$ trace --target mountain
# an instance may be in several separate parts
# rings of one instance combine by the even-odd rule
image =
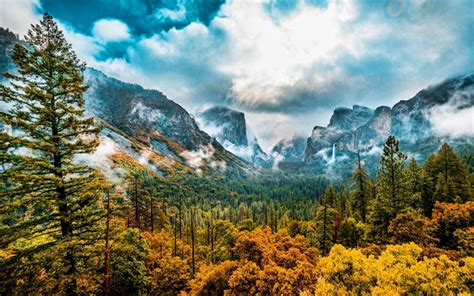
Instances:
[[[244,113],[222,106],[214,106],[196,114],[196,118],[199,123],[201,128],[218,141],[225,149],[246,160],[258,166],[267,166],[269,158],[260,146],[256,137],[251,132],[247,126]]]
[[[305,153],[305,161],[310,163],[319,162],[321,159],[327,162],[334,161],[333,156],[334,149],[347,152],[354,151],[355,145],[355,132],[357,128],[365,124],[370,120],[374,113],[374,110],[363,106],[354,105],[352,109],[340,107],[335,109],[327,127],[315,126],[310,137],[307,141]],[[327,159],[330,153],[331,158]]]
[[[12,32],[8,28],[6,29],[0,27],[0,74],[13,69],[14,65],[11,58],[12,51],[15,43],[19,42],[19,36]],[[3,76],[4,75],[0,76],[0,81],[3,80]]]
[[[94,157],[78,156],[79,160],[87,161],[100,168],[105,172],[120,171],[116,164],[121,163],[128,168],[132,167],[150,170],[159,175],[164,175],[180,171],[209,172],[213,171],[235,175],[245,174],[254,171],[253,167],[225,149],[205,132],[201,130],[193,118],[186,110],[159,91],[155,90],[145,89],[139,85],[127,83],[110,77],[99,71],[88,67],[84,74],[85,82],[89,87],[84,96],[86,100],[86,111],[89,116],[94,116],[98,124],[102,128],[100,136],[101,143]],[[10,58],[14,44],[20,42],[19,37],[7,29],[0,28],[0,71],[15,71],[15,66]],[[8,128],[0,123],[1,128]],[[115,157],[119,157],[120,161],[116,161]],[[112,178],[112,174],[107,174]]]
[[[275,145],[269,156],[264,152],[255,136],[250,132],[243,113],[226,107],[212,107],[198,114],[194,118],[186,110],[159,91],[148,89],[112,78],[89,67],[85,73],[86,84],[90,86],[85,95],[87,112],[95,117],[103,128],[101,139],[130,162],[140,163],[160,174],[165,175],[177,169],[182,170],[190,169],[197,172],[224,171],[233,175],[255,171],[253,167],[284,167],[285,162],[292,169],[304,168],[334,176],[350,176],[358,151],[372,172],[376,168],[383,144],[388,135],[393,134],[400,140],[402,151],[422,162],[430,153],[437,150],[443,142],[447,142],[460,152],[473,150],[474,74],[455,77],[424,89],[408,100],[400,101],[392,107],[383,106],[373,109],[358,105],[348,108],[336,108],[327,126],[315,126],[309,138],[295,137],[282,140]],[[0,28],[0,71],[15,70],[10,57],[14,43],[21,42],[16,35],[7,29]]]
[[[85,83],[90,86],[85,96],[87,103],[86,108],[96,116],[105,120],[122,130],[134,136],[145,136],[153,138],[155,134],[170,138],[188,150],[199,150],[204,146],[215,145],[215,148],[221,149],[218,143],[214,142],[211,137],[199,129],[198,125],[185,109],[158,91],[145,89],[138,85],[126,83],[107,76],[99,71],[89,68],[85,74]]]
[[[271,155],[279,162],[299,162],[303,161],[305,156],[306,142],[306,138],[302,136],[297,135],[293,135],[293,137],[283,139],[276,143],[272,149]]]
[[[231,153],[227,151],[215,140],[205,132],[201,130],[194,119],[186,110],[157,90],[145,89],[139,85],[127,83],[110,77],[95,69],[88,68],[85,73],[85,81],[89,88],[85,94],[86,102],[86,110],[91,114],[126,134],[139,140],[155,152],[175,160],[183,162],[200,170],[202,166],[207,166],[213,169],[225,168],[226,170],[239,169],[251,169],[249,165],[243,162]]]
[[[373,110],[369,108],[357,105],[352,108],[336,108],[327,127],[315,126],[311,135],[308,139],[305,154],[305,163],[318,170],[336,172],[342,175],[350,173],[359,150],[371,172],[375,169],[385,140],[391,134],[395,135],[401,144],[401,149],[411,157],[415,157],[419,161],[424,161],[428,155],[438,150],[442,143],[447,142],[459,151],[472,150],[474,142],[474,132],[472,115],[474,111],[474,73],[445,80],[441,83],[422,90],[409,100],[400,101],[391,108],[386,106],[381,106]],[[464,120],[464,127],[459,123]]]

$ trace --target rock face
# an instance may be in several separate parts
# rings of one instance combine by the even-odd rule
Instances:
[[[252,134],[247,126],[244,113],[222,106],[214,106],[196,114],[196,118],[199,123],[201,128],[218,141],[225,149],[246,160],[258,166],[266,166],[269,158],[260,146],[256,137]]]
[[[285,162],[296,162],[303,161],[305,156],[306,138],[302,136],[294,135],[293,137],[285,139],[280,140],[272,149],[271,155],[278,161]]]
[[[353,130],[360,126],[364,124],[370,119],[374,112],[375,111],[371,109],[363,106],[358,105],[354,105],[352,109],[341,107],[335,109],[328,126],[336,129],[347,130]]]
[[[322,160],[326,162],[332,161],[327,157],[332,157],[334,149],[340,152],[349,153],[356,150],[356,130],[370,121],[374,114],[374,110],[369,108],[357,105],[354,105],[352,109],[346,108],[336,108],[327,127],[315,126],[310,137],[308,139],[305,154],[305,161],[309,163],[316,163]]]
[[[145,89],[138,85],[126,83],[107,76],[99,71],[90,68],[85,72],[86,84],[90,86],[85,96],[87,104],[86,109],[90,111],[94,115],[110,123],[116,127],[134,136],[150,135],[153,131],[173,140],[188,150],[198,150],[207,145],[214,144],[211,137],[201,130],[195,121],[187,112],[184,108],[169,99],[159,91]]]
[[[409,100],[401,101],[392,107],[380,106],[374,110],[360,106],[355,106],[351,109],[347,108],[336,108],[327,127],[315,126],[311,135],[308,139],[305,154],[305,162],[309,165],[321,170],[334,169],[343,175],[345,171],[350,173],[358,150],[374,170],[384,142],[391,133],[400,140],[402,150],[421,162],[431,153],[435,152],[443,142],[447,142],[460,150],[472,149],[474,142],[474,130],[469,131],[461,136],[447,132],[442,133],[439,128],[440,122],[465,110],[474,112],[474,73],[446,80],[446,81],[422,90]],[[464,124],[472,124],[472,115],[471,121]],[[441,111],[442,117],[437,116]]]
[[[14,65],[11,56],[15,43],[20,42],[18,36],[9,30],[4,28],[0,27],[0,81],[4,80],[3,79],[3,73],[10,70],[14,69]]]
[[[202,112],[197,114],[198,121],[202,124],[205,130],[209,130],[209,134],[217,139],[220,143],[227,142],[233,145],[240,146],[248,146],[247,131],[245,117],[244,113],[240,112],[221,106],[216,106],[205,110]]]

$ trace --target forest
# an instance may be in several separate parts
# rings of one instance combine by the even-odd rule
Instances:
[[[362,156],[354,164],[352,178],[332,181],[317,173],[263,172],[257,175],[232,178],[217,174],[183,173],[161,177],[136,167],[130,167],[120,189],[96,169],[74,161],[74,154],[93,152],[97,147],[99,130],[93,118],[85,116],[83,94],[86,90],[82,73],[86,67],[76,56],[52,17],[46,14],[40,24],[33,25],[25,39],[27,44],[16,44],[12,56],[18,71],[4,74],[10,85],[0,85],[0,99],[11,108],[0,111],[0,224],[0,295],[421,295],[470,295],[474,289],[474,154],[459,154],[446,143],[421,164],[401,151],[399,142],[393,135],[386,139],[375,177],[369,175]]]

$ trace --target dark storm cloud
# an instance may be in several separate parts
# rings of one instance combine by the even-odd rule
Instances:
[[[95,22],[100,19],[107,18],[120,19],[128,25],[134,35],[144,35],[149,36],[161,31],[166,31],[172,28],[182,28],[188,25],[192,22],[200,22],[204,24],[209,24],[219,10],[224,0],[202,0],[190,1],[168,0],[108,0],[88,1],[66,0],[44,0],[41,2],[43,10],[49,12],[57,18],[74,25],[79,31],[86,34],[90,33]],[[183,12],[175,17],[168,17],[159,12],[166,9],[170,11]]]

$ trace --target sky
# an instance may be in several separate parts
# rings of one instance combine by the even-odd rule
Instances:
[[[31,23],[36,23],[44,11],[50,13],[59,23],[79,57],[91,66],[119,79],[140,84],[144,87],[158,89],[192,113],[214,105],[224,105],[245,112],[248,125],[266,151],[282,138],[297,134],[309,136],[314,125],[326,126],[334,108],[341,106],[348,107],[357,104],[374,108],[381,105],[392,105],[402,99],[409,99],[421,89],[450,77],[474,71],[474,1],[468,0],[443,1],[439,0],[270,0],[266,1],[248,0],[157,0],[0,0],[0,26],[9,28],[23,36]]]

